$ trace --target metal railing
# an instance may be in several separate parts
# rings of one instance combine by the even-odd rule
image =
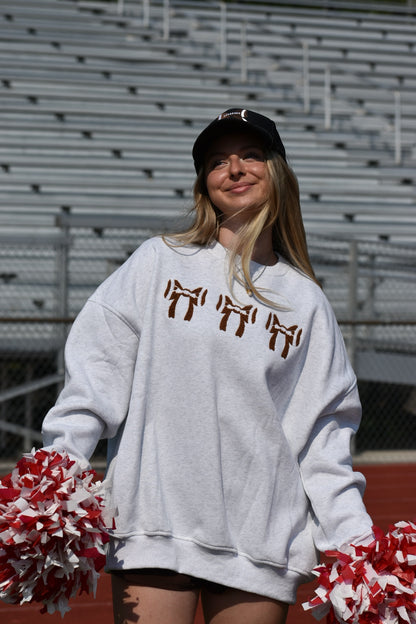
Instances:
[[[116,219],[107,222],[98,236],[94,230],[94,222],[85,218],[72,226],[69,216],[62,224],[67,234],[49,239],[31,237],[30,244],[21,237],[2,243],[0,257],[6,274],[12,266],[14,278],[2,281],[0,303],[0,460],[12,460],[35,445],[41,444],[40,429],[43,418],[56,399],[63,382],[63,350],[68,330],[74,318],[89,295],[106,276],[121,264],[150,232],[139,229],[126,228],[125,220],[120,220],[121,227],[115,227]],[[404,453],[405,458],[416,446],[416,249],[382,242],[352,241],[317,238],[309,241],[312,262],[335,311],[354,367],[358,377],[363,406],[363,423],[356,442],[356,451],[362,457],[363,453]],[[105,443],[97,448],[97,456],[105,455]]]

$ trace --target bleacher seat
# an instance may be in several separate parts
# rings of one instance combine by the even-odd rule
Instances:
[[[152,0],[149,25],[144,24],[140,1],[125,0],[123,15],[118,12],[116,2],[64,0],[0,0],[0,241],[20,240],[18,236],[59,236],[64,214],[78,226],[74,229],[72,267],[74,274],[89,252],[93,268],[89,280],[79,276],[71,286],[73,294],[71,313],[75,313],[93,285],[130,252],[136,241],[183,218],[191,203],[194,174],[190,152],[195,135],[219,112],[234,105],[256,109],[277,121],[290,161],[299,178],[304,219],[312,251],[340,316],[346,311],[345,288],[340,287],[331,268],[334,239],[346,258],[349,240],[390,243],[416,248],[416,119],[415,10],[389,6],[384,13],[367,10],[364,3],[325,3],[332,8],[320,8],[307,0],[263,6],[251,2],[227,3],[227,64],[222,63],[220,14],[218,1],[171,0],[169,38],[164,37],[164,1]],[[5,284],[11,299],[47,315],[54,305],[50,288],[39,288],[38,308],[31,301],[24,276]],[[401,93],[401,161],[397,164],[394,125],[394,91]],[[120,250],[112,251],[105,236],[96,233],[111,229],[119,217]],[[325,69],[330,68],[331,126],[325,124]],[[11,272],[13,253],[6,245],[0,252],[5,275]],[[304,62],[308,51],[309,107],[305,106]],[[415,291],[405,287],[406,315],[416,303]],[[390,315],[395,304],[385,291],[385,315]],[[136,238],[123,226],[123,219],[137,227]],[[39,274],[52,276],[51,269],[45,271],[44,258],[39,263]],[[378,270],[382,280],[393,279],[384,267]],[[245,23],[246,47],[241,44],[241,26]],[[399,253],[391,266],[403,267]],[[30,260],[23,258],[20,267]]]

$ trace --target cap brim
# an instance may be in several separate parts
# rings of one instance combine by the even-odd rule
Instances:
[[[230,117],[226,119],[215,120],[206,128],[201,133],[197,138],[194,144],[192,152],[196,170],[199,171],[204,162],[206,156],[210,145],[217,139],[232,131],[237,131],[244,130],[252,133],[258,136],[264,143],[265,147],[271,146],[271,139],[269,133],[241,119]]]

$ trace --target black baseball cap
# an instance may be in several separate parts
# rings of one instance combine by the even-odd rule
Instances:
[[[286,161],[286,156],[285,149],[275,124],[271,119],[256,112],[240,108],[231,108],[221,114],[214,120],[200,133],[195,142],[193,147],[192,154],[196,171],[198,173],[202,166],[206,155],[207,149],[214,140],[230,131],[247,128],[258,134],[263,141],[266,147],[279,154]]]

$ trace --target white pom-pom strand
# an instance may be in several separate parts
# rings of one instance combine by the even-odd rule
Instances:
[[[402,521],[393,525],[385,535],[379,528],[373,526],[375,538],[371,545],[350,545],[339,551],[326,552],[328,556],[335,558],[335,562],[320,566],[314,569],[314,573],[318,576],[319,584],[314,596],[302,606],[305,610],[310,609],[317,620],[326,615],[328,624],[416,624],[416,523]]]
[[[106,509],[99,482],[94,482],[95,471],[83,471],[79,465],[64,452],[40,450],[24,455],[12,472],[1,481],[0,490],[0,598],[6,602],[15,604],[42,603],[42,612],[53,613],[58,610],[63,616],[69,609],[68,602],[79,593],[95,593],[100,570],[104,564],[108,530],[112,524],[111,513]]]

